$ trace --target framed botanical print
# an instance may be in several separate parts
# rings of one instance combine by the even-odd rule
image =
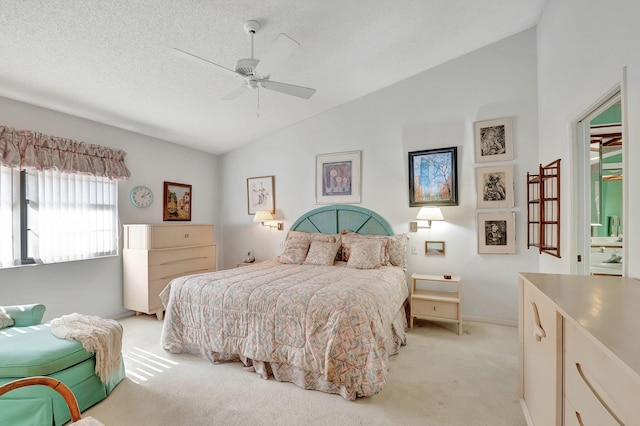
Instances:
[[[192,185],[164,181],[163,206],[163,221],[191,221],[192,201]]]
[[[354,151],[338,153],[316,155],[316,204],[356,204],[361,202],[361,151]]]
[[[458,205],[457,182],[457,147],[409,152],[409,185],[410,207],[431,205],[440,206]]]
[[[509,117],[490,120],[481,121],[474,123],[475,149],[475,158],[476,162],[487,162],[511,160],[513,156],[512,121]]]
[[[247,191],[248,213],[249,215],[253,215],[258,211],[263,210],[267,210],[274,214],[275,212],[275,176],[262,176],[260,177],[255,177],[247,178]]]
[[[494,213],[478,213],[477,218],[478,242],[478,253],[483,254],[515,254],[515,212],[498,212]]]
[[[508,166],[480,167],[476,169],[476,182],[477,208],[509,208],[514,206],[514,165],[506,165]]]

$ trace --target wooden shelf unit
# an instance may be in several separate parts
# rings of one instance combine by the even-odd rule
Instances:
[[[460,336],[462,333],[462,325],[460,303],[461,299],[460,282],[460,276],[452,276],[448,279],[441,275],[425,275],[413,273],[411,277],[412,281],[411,290],[410,328],[413,328],[414,318],[418,318],[435,321],[453,322],[458,324],[457,332]],[[417,289],[417,281],[439,282],[455,284],[455,290]]]
[[[545,253],[560,258],[560,158],[545,166],[539,165],[538,174],[527,173],[527,248],[537,247],[540,253]]]

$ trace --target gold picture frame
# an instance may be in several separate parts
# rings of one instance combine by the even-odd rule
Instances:
[[[445,256],[445,241],[425,241],[425,255],[441,256]]]

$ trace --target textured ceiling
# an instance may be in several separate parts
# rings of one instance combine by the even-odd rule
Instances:
[[[212,0],[108,0],[2,0],[0,4],[0,96],[48,108],[213,153],[222,153],[394,83],[449,60],[536,25],[546,0]],[[280,32],[300,42],[301,47],[270,75],[274,80],[318,89],[309,101],[260,88],[258,117],[258,98],[255,90],[245,92],[240,98],[230,101],[221,99],[242,81],[212,65],[188,60],[173,53],[171,47],[178,47],[232,69],[237,59],[250,56],[250,37],[243,31],[243,23],[251,18],[263,26],[255,37],[255,57],[259,59]]]

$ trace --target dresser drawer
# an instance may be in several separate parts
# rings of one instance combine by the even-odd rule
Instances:
[[[148,260],[149,266],[166,265],[177,264],[189,260],[206,258],[215,259],[215,245],[209,245],[209,246],[186,248],[159,250],[149,251],[149,256]]]
[[[640,386],[637,376],[628,373],[626,366],[611,354],[586,335],[584,331],[567,319],[565,325],[565,395],[577,410],[582,409],[578,406],[578,399],[588,399],[586,395],[591,398],[588,405],[596,407],[594,411],[601,410],[608,414],[614,424],[633,424],[640,419],[640,404],[639,400]],[[584,425],[597,424],[590,422],[583,416]],[[613,419],[618,418],[620,423]]]
[[[580,372],[574,363],[570,365],[566,365],[564,386],[565,400],[564,416],[565,418],[565,426],[573,424],[584,426],[619,426],[620,423],[611,415],[590,389],[582,377]]]
[[[424,316],[442,318],[458,320],[458,303],[452,303],[412,298],[411,314],[417,316]]]

